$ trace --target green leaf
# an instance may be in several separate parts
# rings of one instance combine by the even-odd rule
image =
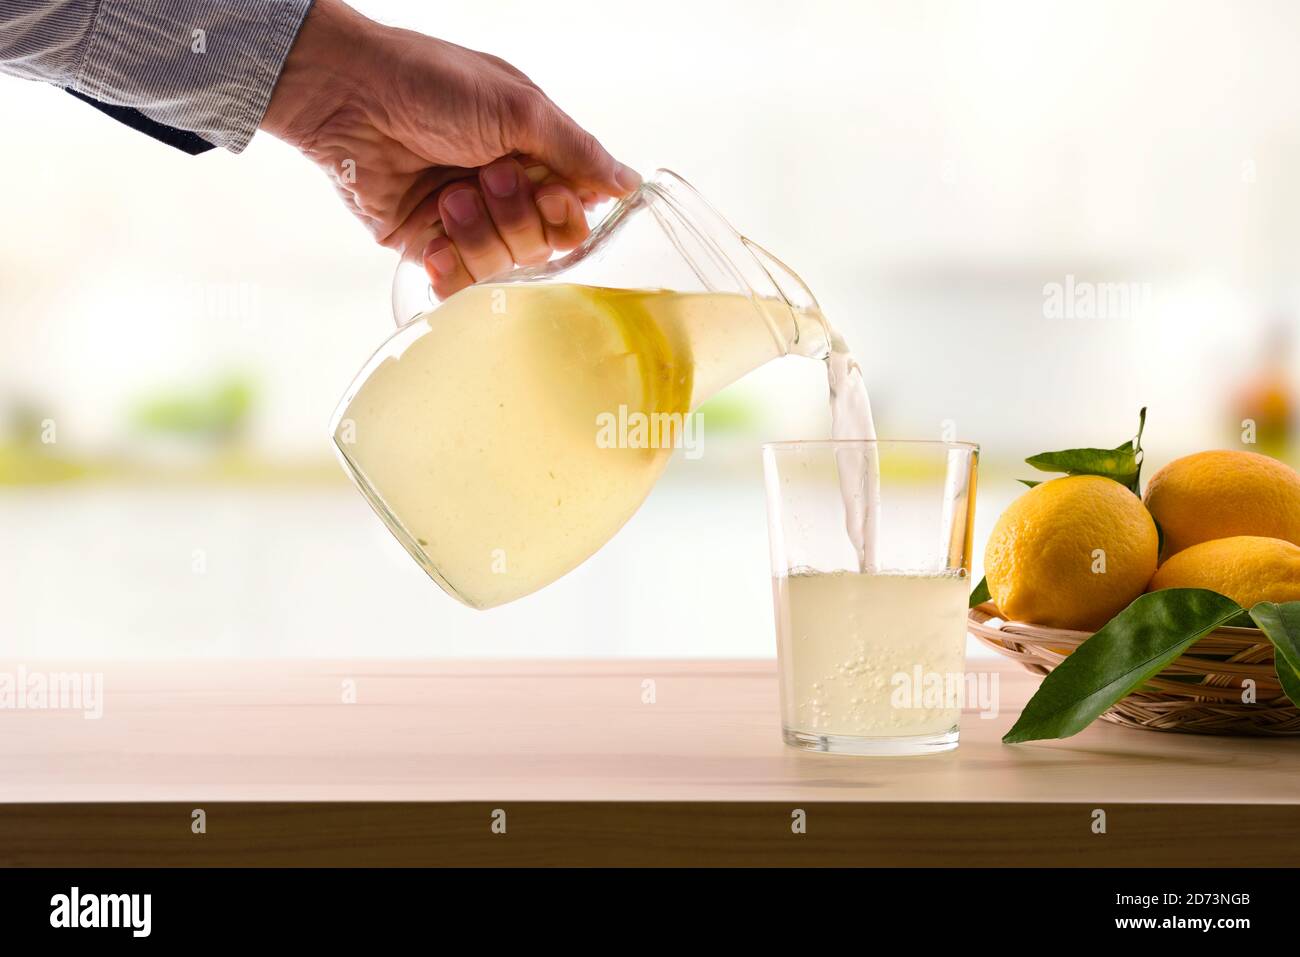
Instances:
[[[1001,739],[1006,743],[1068,737],[1080,731],[1112,705],[1165,667],[1197,640],[1241,613],[1240,607],[1230,599],[1205,589],[1165,589],[1140,596],[1071,654],[1046,677],[1010,731]]]
[[[1250,609],[1250,616],[1275,645],[1275,669],[1284,692],[1293,703],[1300,707],[1300,600],[1281,604],[1269,602],[1259,602]]]
[[[1050,452],[1044,452],[1026,459],[1026,463],[1041,471],[1058,473],[1100,475],[1108,477],[1129,477],[1136,471],[1137,466],[1132,449],[1111,449],[1077,448]]]
[[[1028,480],[1020,479],[1019,482],[1029,488],[1033,488],[1043,483],[1041,481],[1033,480]]]
[[[1141,440],[1145,425],[1147,408],[1143,407],[1139,414],[1139,428],[1134,438],[1113,449],[1079,448],[1041,453],[1026,459],[1026,463],[1041,471],[1063,473],[1070,475],[1098,475],[1111,478],[1127,487],[1136,494],[1140,494],[1140,474],[1143,455]]]
[[[968,607],[973,608],[992,599],[988,586],[986,576],[976,585],[970,596]]]

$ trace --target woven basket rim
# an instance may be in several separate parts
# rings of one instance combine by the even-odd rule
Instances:
[[[1101,715],[1107,722],[1143,729],[1193,733],[1285,736],[1300,735],[1300,711],[1285,695],[1276,676],[1273,644],[1259,628],[1224,627],[1214,630]],[[968,610],[968,630],[981,642],[1040,678],[1046,676],[1093,632],[1053,628],[1003,618],[991,600]],[[1247,679],[1254,682],[1257,693],[1255,701],[1245,702],[1242,690]]]
[[[1067,638],[1082,641],[1092,636],[1093,632],[1084,630],[1055,628],[1004,617],[991,600],[969,609],[968,619],[982,624],[991,620],[997,620],[1003,623],[1002,631],[1012,630],[1018,634],[1023,632],[1026,636],[1039,635],[1044,639]],[[1254,627],[1220,626],[1211,633],[1231,637],[1237,637],[1257,643],[1268,640],[1261,629]]]

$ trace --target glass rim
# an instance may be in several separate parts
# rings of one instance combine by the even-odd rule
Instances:
[[[977,452],[981,450],[978,443],[962,441],[951,441],[924,439],[886,439],[830,439],[786,440],[763,443],[761,448],[765,451],[796,451],[809,448],[868,448],[881,446],[894,445],[941,447],[951,449],[961,449]]]

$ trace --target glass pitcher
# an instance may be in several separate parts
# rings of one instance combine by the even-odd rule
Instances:
[[[442,589],[473,608],[487,609],[529,594],[577,567],[614,535],[643,502],[674,451],[697,436],[692,411],[720,389],[767,361],[789,354],[825,359],[831,349],[829,331],[811,293],[787,267],[736,231],[680,176],[663,169],[617,203],[576,250],[540,266],[523,267],[468,287],[437,304],[420,262],[403,261],[394,282],[394,312],[399,328],[365,365],[340,402],[331,428],[345,469],[396,538]]]

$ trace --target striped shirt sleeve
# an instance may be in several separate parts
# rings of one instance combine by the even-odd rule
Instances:
[[[284,62],[312,0],[0,0],[0,71],[61,86],[98,101],[135,110],[159,124],[185,130],[236,153],[246,148],[262,118]]]

